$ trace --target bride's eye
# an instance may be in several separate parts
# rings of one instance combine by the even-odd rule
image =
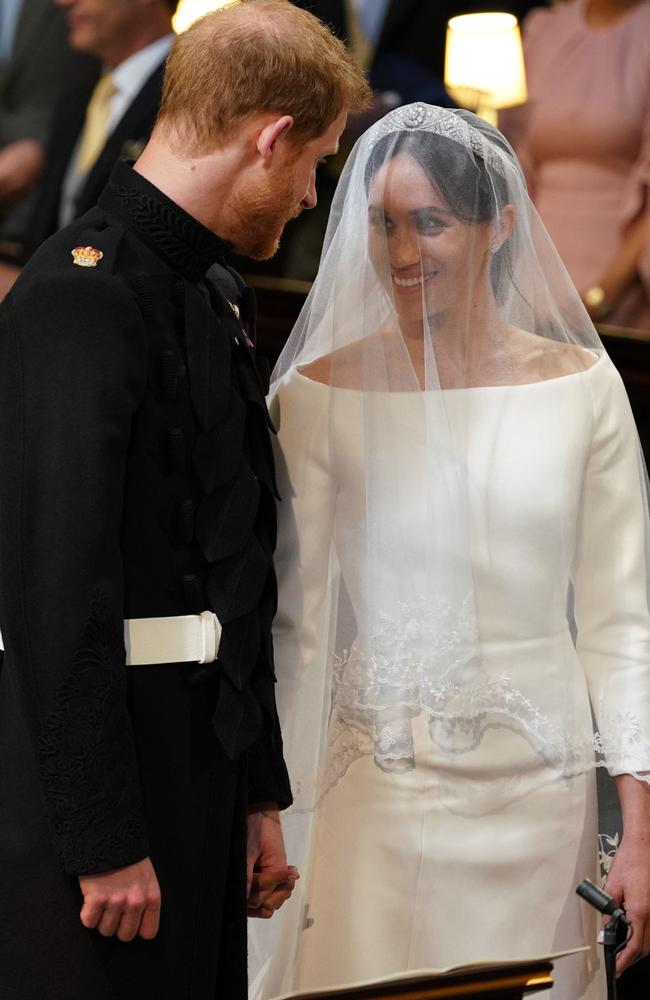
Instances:
[[[437,215],[430,213],[417,214],[416,219],[416,226],[419,232],[426,235],[430,235],[434,233],[439,232],[446,228],[446,224]]]
[[[377,230],[383,232],[389,232],[394,228],[394,224],[391,218],[384,212],[380,209],[370,209],[368,215],[369,226]]]

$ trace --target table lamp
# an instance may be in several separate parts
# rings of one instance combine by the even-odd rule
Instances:
[[[494,12],[462,15],[451,18],[447,27],[445,65],[445,86],[451,97],[461,106],[468,108],[496,126],[498,109],[524,104],[528,100],[521,37],[516,17],[507,13]]]

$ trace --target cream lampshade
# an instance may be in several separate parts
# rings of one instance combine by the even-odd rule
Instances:
[[[498,109],[525,103],[527,94],[522,44],[517,18],[510,14],[493,12],[463,15],[449,19],[447,28],[445,66],[445,85],[452,98],[462,106],[470,108],[495,125]]]
[[[175,14],[172,20],[172,24],[175,32],[179,34],[187,29],[196,20],[206,14],[239,1],[237,0],[180,0]]]

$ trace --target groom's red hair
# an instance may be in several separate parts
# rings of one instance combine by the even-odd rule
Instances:
[[[343,111],[359,111],[368,103],[371,93],[362,71],[343,43],[316,17],[285,0],[242,0],[200,19],[177,39],[168,60],[158,121],[161,127],[171,126],[187,145],[189,153],[199,155],[208,153],[227,141],[246,118],[262,111],[290,115],[294,118],[293,139],[305,141],[322,135]]]

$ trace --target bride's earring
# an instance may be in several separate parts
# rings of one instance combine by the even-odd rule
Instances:
[[[493,243],[489,245],[489,250],[491,254],[496,254],[499,250],[501,245],[498,243]]]

